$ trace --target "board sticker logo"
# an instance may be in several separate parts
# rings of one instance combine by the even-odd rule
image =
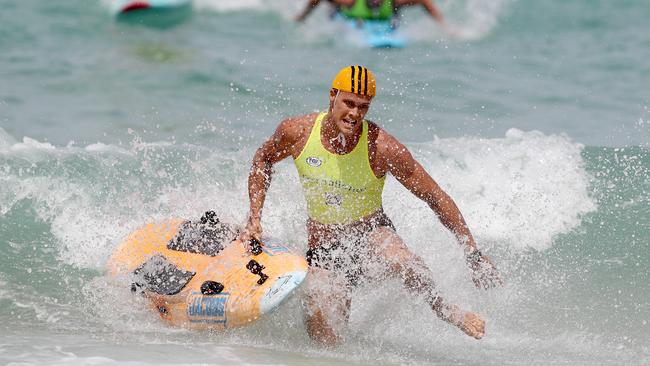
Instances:
[[[322,164],[322,160],[316,157],[310,157],[306,158],[307,165],[308,164],[313,167],[320,167]]]
[[[329,193],[325,193],[325,203],[330,206],[340,206],[342,203],[342,197],[338,195]]]
[[[187,312],[191,322],[214,323],[226,323],[226,305],[229,295],[226,293],[215,295],[206,296],[198,292],[194,292],[189,296]]]
[[[270,298],[272,298],[278,294],[283,288],[292,278],[292,276],[288,275],[290,276],[281,276],[279,277],[265,296],[265,297]]]
[[[272,256],[276,254],[289,252],[288,248],[285,247],[281,245],[271,243],[267,243],[263,246],[263,250],[269,255]]]

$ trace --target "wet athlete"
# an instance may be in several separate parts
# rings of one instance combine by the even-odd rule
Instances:
[[[369,70],[360,66],[351,66],[342,69],[332,81],[327,112],[309,114],[284,120],[272,136],[256,151],[248,181],[250,204],[249,219],[240,239],[260,238],[262,233],[260,221],[266,194],[269,188],[274,164],[291,156],[298,172],[306,200],[309,217],[307,221],[308,247],[306,257],[310,267],[307,284],[307,329],[310,337],[328,344],[336,344],[349,317],[352,291],[359,284],[391,277],[400,279],[408,291],[425,299],[437,316],[478,340],[484,335],[484,322],[479,314],[463,310],[445,301],[436,288],[432,274],[422,259],[411,252],[397,233],[393,224],[383,210],[382,193],[386,176],[390,173],[406,188],[428,204],[444,225],[454,234],[463,248],[476,286],[487,288],[501,284],[500,276],[489,258],[478,250],[475,241],[455,203],[412,156],[407,148],[375,123],[364,120],[376,91],[375,78]]]
[[[354,19],[362,21],[367,20],[377,20],[390,21],[394,20],[400,8],[406,6],[420,5],[424,7],[430,16],[436,20],[446,31],[448,28],[440,12],[431,0],[325,0],[333,6],[333,14],[338,13],[347,18]],[[296,18],[297,21],[304,21],[309,14],[318,6],[321,0],[309,0],[305,8]]]

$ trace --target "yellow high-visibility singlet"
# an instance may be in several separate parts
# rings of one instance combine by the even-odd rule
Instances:
[[[357,144],[350,153],[342,155],[329,152],[321,142],[321,122],[327,113],[321,113],[316,119],[305,146],[294,162],[300,178],[307,203],[308,213],[311,219],[324,224],[342,224],[354,222],[381,209],[382,205],[382,193],[385,180],[385,176],[380,179],[376,177],[370,165],[368,150],[368,122],[363,120],[362,133]]]

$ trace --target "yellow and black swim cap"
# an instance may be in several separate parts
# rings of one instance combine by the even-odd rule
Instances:
[[[347,92],[374,97],[376,94],[376,81],[372,72],[364,67],[358,65],[346,67],[340,70],[332,82],[332,88]]]

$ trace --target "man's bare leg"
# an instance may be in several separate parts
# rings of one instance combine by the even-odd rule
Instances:
[[[306,326],[309,336],[313,339],[327,345],[336,345],[340,340],[341,334],[349,319],[351,300],[344,281],[329,271],[320,268],[310,267],[305,285],[305,304],[307,308],[306,317]]]
[[[418,295],[424,295],[428,303],[439,318],[451,324],[456,326],[468,335],[477,339],[482,338],[484,334],[485,324],[479,314],[463,310],[456,305],[445,303],[436,290],[431,271],[426,266],[423,260],[411,252],[394,230],[387,227],[380,227],[371,234],[369,244],[372,251],[387,266],[390,273],[399,277],[408,291]]]

